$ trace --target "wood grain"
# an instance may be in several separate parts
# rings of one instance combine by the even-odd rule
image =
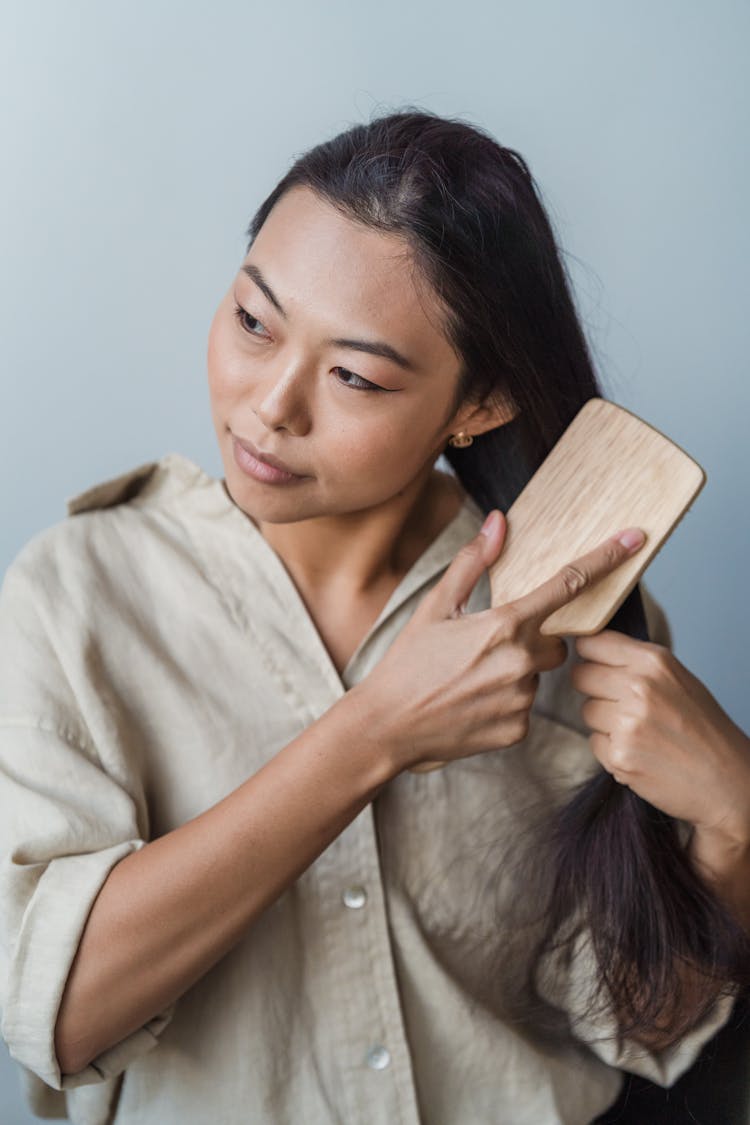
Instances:
[[[648,537],[637,554],[546,619],[541,627],[542,634],[583,635],[599,632],[613,616],[701,490],[707,477],[701,466],[669,438],[625,408],[601,398],[593,398],[584,405],[507,513],[506,537],[501,554],[489,571],[493,607],[505,604],[532,590],[624,527],[641,527]],[[412,772],[425,772],[446,764],[438,762],[413,767]]]
[[[643,528],[648,539],[636,555],[545,620],[540,631],[545,634],[584,635],[600,631],[627,596],[702,488],[707,477],[699,464],[666,436],[621,406],[596,397],[584,405],[507,513],[507,536],[500,556],[489,572],[493,605],[500,605],[522,596],[623,528],[633,526]]]

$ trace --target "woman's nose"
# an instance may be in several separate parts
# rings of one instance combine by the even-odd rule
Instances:
[[[310,428],[310,407],[303,374],[299,371],[293,371],[266,380],[259,386],[256,398],[255,413],[269,430],[285,429],[298,436],[305,434]]]

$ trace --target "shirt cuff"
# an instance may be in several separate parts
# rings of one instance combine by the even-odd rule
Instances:
[[[64,988],[89,914],[96,898],[112,868],[127,855],[144,847],[145,840],[131,839],[92,853],[56,857],[47,864],[30,899],[6,970],[1,1033],[13,1058],[55,1091],[103,1081],[122,1072],[133,1059],[154,1047],[160,1034],[171,1020],[176,1006],[176,1001],[119,1042],[102,1052],[83,1069],[75,1074],[62,1074],[55,1052],[54,1031]]]

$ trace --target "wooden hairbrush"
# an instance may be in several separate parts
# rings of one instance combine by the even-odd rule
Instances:
[[[583,406],[506,514],[507,528],[501,555],[489,569],[492,606],[502,605],[521,597],[625,527],[639,527],[648,535],[645,544],[633,557],[549,616],[540,627],[542,633],[562,636],[594,634],[606,626],[702,489],[707,476],[701,466],[668,437],[626,409],[602,398],[591,398]],[[423,772],[442,767],[446,762],[427,762],[411,768],[411,772]]]

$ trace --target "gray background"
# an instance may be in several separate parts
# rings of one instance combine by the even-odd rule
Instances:
[[[750,8],[743,2],[552,0],[448,4],[432,0],[265,4],[219,0],[210,5],[148,0],[121,6],[73,0],[0,3],[0,138],[2,142],[0,316],[2,410],[0,564],[3,570],[29,537],[65,516],[65,498],[96,482],[175,449],[223,476],[209,413],[205,374],[206,337],[211,317],[244,253],[243,228],[297,153],[376,112],[412,103],[481,125],[528,160],[561,241],[607,394],[662,429],[704,465],[709,483],[647,574],[650,587],[670,614],[677,654],[740,723],[750,729],[746,650],[748,542],[748,264],[750,260],[747,56]],[[16,1071],[0,1043],[0,1124],[16,1125],[33,1119],[21,1108]]]

